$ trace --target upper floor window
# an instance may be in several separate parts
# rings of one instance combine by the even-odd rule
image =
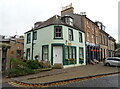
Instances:
[[[99,43],[98,40],[99,42],[99,37],[97,35],[96,37],[96,41],[97,45]]]
[[[31,42],[31,33],[28,33],[27,36],[27,44]]]
[[[106,40],[104,35],[103,38],[103,43],[105,46],[105,40]]]
[[[102,35],[100,35],[100,43],[102,43]]]
[[[69,29],[69,40],[72,41],[73,39],[73,30],[71,29]]]
[[[79,32],[79,42],[83,43],[81,42],[83,42],[82,34],[83,33]]]
[[[87,19],[87,27],[90,28],[90,23]]]
[[[94,34],[92,34],[92,41],[93,43],[95,39],[94,38]]]
[[[89,41],[90,37],[90,33],[88,31],[87,36],[87,41]]]
[[[34,31],[33,34],[33,40],[37,40],[37,31]]]
[[[54,38],[62,38],[62,26],[55,26],[54,29]]]
[[[94,26],[95,25],[91,24],[91,27],[94,33]]]

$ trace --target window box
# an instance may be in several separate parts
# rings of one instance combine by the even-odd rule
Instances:
[[[80,60],[79,63],[83,64],[85,62],[82,60]]]
[[[74,64],[76,64],[76,59],[70,58],[72,59],[65,59],[65,60],[67,63],[67,65]]]

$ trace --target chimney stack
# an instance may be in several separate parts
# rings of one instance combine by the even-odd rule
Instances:
[[[61,16],[67,15],[68,14],[69,15],[74,13],[74,8],[72,6],[72,2],[71,4],[64,7],[62,7]]]

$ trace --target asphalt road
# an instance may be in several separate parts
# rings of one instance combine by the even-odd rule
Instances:
[[[90,79],[81,81],[77,81],[77,82],[70,83],[63,85],[57,85],[51,87],[117,87],[118,88],[119,87],[120,89],[120,83],[119,85],[120,81],[120,74],[118,75],[114,75],[108,76],[97,78]]]
[[[119,86],[119,89],[120,89],[120,83],[119,85],[120,79],[120,74],[118,75],[114,75],[108,76],[97,78],[90,79],[86,80],[79,81],[66,84],[60,85],[49,86],[50,89],[54,89],[53,88],[55,89],[59,87],[59,88],[66,87],[84,87],[82,88],[88,87],[86,88],[90,87],[116,87],[111,89],[118,89]],[[13,89],[15,88],[16,89],[16,88],[12,86],[7,83],[3,83],[2,86],[3,88],[1,89],[10,89],[8,88]],[[34,88],[27,88],[30,89],[36,89]],[[25,88],[19,88],[22,89],[27,89]],[[1,88],[1,83],[0,86]],[[105,88],[107,89],[109,88]]]

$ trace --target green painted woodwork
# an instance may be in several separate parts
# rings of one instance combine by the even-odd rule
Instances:
[[[49,47],[49,60],[51,63],[52,65],[53,61],[53,46],[58,45],[63,47],[63,63],[64,65],[77,65],[81,64],[79,61],[79,47],[82,47],[84,51],[84,62],[83,64],[85,64],[85,42],[84,33],[82,31],[76,30],[72,28],[62,25],[52,25],[48,26],[34,31],[37,31],[37,38],[38,39],[34,40],[33,53],[33,60],[35,56],[38,55],[39,55],[40,59],[38,60],[42,60],[42,46],[44,45],[48,45]],[[65,47],[70,45],[67,44],[70,43],[71,43],[72,48],[73,47],[76,47],[76,56],[75,60],[76,58],[75,64],[72,62],[74,61],[70,61],[69,64],[67,60],[65,60]],[[63,40],[62,38],[60,39],[54,39],[54,27],[56,26],[62,26],[62,34]],[[32,37],[32,32],[27,32],[29,33],[25,33],[24,48],[25,55],[23,56],[26,56],[26,49],[29,48],[30,48],[30,53],[32,49],[32,44],[31,44],[32,42],[28,44],[26,44],[27,38],[27,34],[30,33],[31,33],[31,39]],[[74,40],[72,41],[69,40],[68,31],[70,29],[74,30],[73,31]],[[82,34],[83,41],[81,44],[79,41],[79,32],[83,33]]]

